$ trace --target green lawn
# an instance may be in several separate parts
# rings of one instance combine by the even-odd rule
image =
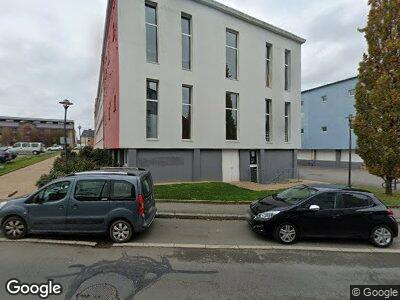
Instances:
[[[4,164],[0,164],[0,176],[31,165],[35,164],[42,161],[59,154],[59,152],[52,152],[50,153],[46,153],[38,155],[21,155],[19,156],[14,160],[10,162]]]
[[[194,183],[182,184],[160,185],[155,186],[155,194],[157,199],[195,200],[209,200],[232,201],[252,201],[275,193],[278,191],[254,191],[238,187],[227,183],[217,182],[211,182],[209,183]]]
[[[280,190],[264,191],[254,191],[238,187],[227,183],[217,182],[212,182],[208,183],[189,183],[181,184],[159,185],[155,186],[155,194],[157,199],[186,200],[206,200],[214,201],[212,200],[227,201],[248,201],[250,202],[263,197],[280,192]],[[400,206],[400,191],[391,196],[385,195],[383,189],[362,186],[364,187],[356,187],[368,190],[374,194],[388,205],[393,206]]]

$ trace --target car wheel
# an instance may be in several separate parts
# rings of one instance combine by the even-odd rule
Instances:
[[[24,238],[27,232],[27,227],[25,221],[19,217],[10,217],[3,223],[2,228],[2,230],[5,236],[9,239],[19,239]]]
[[[110,227],[110,232],[109,232],[111,240],[114,242],[119,243],[123,243],[127,242],[131,239],[133,234],[133,230],[132,225],[128,222],[124,220],[117,220],[112,223]]]
[[[379,225],[374,228],[371,233],[370,239],[372,243],[373,244],[377,247],[383,248],[388,247],[392,244],[393,240],[393,236],[392,232],[387,226],[383,225]]]
[[[33,155],[38,155],[39,154],[38,151],[33,151],[33,153],[32,151]]]
[[[293,224],[289,223],[281,223],[283,224],[279,224],[275,229],[274,234],[275,241],[276,240],[283,244],[291,244],[295,242],[298,236],[296,227]]]

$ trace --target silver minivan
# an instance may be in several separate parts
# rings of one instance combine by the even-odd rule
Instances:
[[[15,143],[10,151],[14,153],[21,154],[30,154],[37,155],[41,153],[45,152],[45,147],[43,143],[39,142],[19,142]]]

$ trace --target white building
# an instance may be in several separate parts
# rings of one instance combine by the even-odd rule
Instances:
[[[278,181],[294,175],[296,167],[296,151],[301,145],[300,129],[301,47],[305,40],[290,33],[211,0],[160,0],[156,1],[132,0],[109,0],[104,38],[103,53],[95,115],[96,131],[95,146],[112,150],[121,165],[138,166],[150,169],[156,181],[222,180],[226,181],[251,180],[262,182]]]

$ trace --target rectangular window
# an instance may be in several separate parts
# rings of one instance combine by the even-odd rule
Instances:
[[[145,7],[146,29],[146,53],[147,61],[157,63],[158,61],[158,36],[157,13],[157,5],[152,3],[146,2]]]
[[[272,80],[271,76],[272,72],[271,60],[272,58],[272,45],[267,43],[266,46],[266,55],[265,59],[266,69],[266,86],[269,87],[271,86]]]
[[[285,113],[284,117],[285,129],[284,127],[285,142],[289,142],[290,140],[290,117],[291,111],[290,113],[291,108],[291,104],[289,102],[285,102]]]
[[[188,86],[182,86],[182,139],[186,140],[190,140],[191,138],[191,130],[192,108],[192,87]]]
[[[74,194],[74,198],[79,201],[100,201],[103,197],[106,198],[108,197],[107,181],[105,180],[79,180],[76,185]]]
[[[357,90],[354,89],[352,89],[348,91],[350,97],[354,97],[355,95],[355,91]]]
[[[304,134],[304,129],[302,127],[301,131],[301,134]]]
[[[136,194],[134,185],[126,181],[112,181],[111,187],[110,200],[113,201],[131,201],[136,199]]]
[[[238,69],[238,33],[235,32],[227,29],[226,34],[226,78],[233,79],[237,79]]]
[[[325,95],[321,97],[322,103],[326,103],[327,101],[327,96]]]
[[[154,139],[158,138],[158,82],[153,80],[147,80],[146,105],[146,138],[150,139]]]
[[[238,138],[238,99],[239,95],[234,93],[227,92],[226,95],[226,140],[237,140]]]
[[[267,142],[270,142],[271,140],[271,112],[272,100],[270,99],[266,99],[265,102],[265,137]]]
[[[322,132],[327,132],[327,126],[322,126],[321,128]]]
[[[285,50],[285,71],[284,69],[285,77],[285,81],[284,88],[285,86],[285,91],[287,91],[290,89],[291,69],[291,51],[289,50]]]
[[[191,45],[192,41],[191,24],[191,17],[187,15],[182,14],[181,18],[182,36],[182,68],[188,70],[192,69],[191,68]]]

